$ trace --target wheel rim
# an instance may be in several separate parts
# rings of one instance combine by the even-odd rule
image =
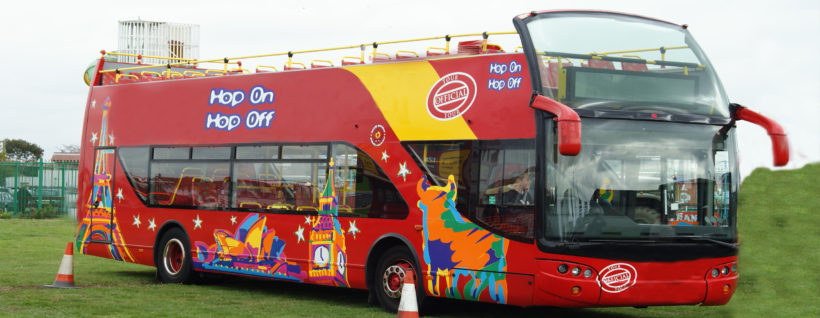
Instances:
[[[408,270],[413,270],[408,261],[403,260],[399,260],[385,269],[382,279],[384,292],[389,298],[400,299],[403,284],[407,269]]]
[[[173,276],[177,276],[181,272],[184,265],[185,253],[182,242],[179,239],[173,238],[166,243],[163,254],[163,263],[166,271],[169,275]]]

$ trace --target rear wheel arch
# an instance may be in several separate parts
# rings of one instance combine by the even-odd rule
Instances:
[[[401,235],[396,233],[387,233],[378,238],[370,248],[365,265],[366,281],[366,285],[369,289],[372,287],[374,271],[382,255],[394,246],[403,246],[409,250],[414,259],[416,268],[421,269],[421,261],[412,243],[408,239]]]
[[[157,267],[161,264],[156,263],[159,253],[161,253],[160,241],[167,231],[171,230],[173,228],[177,228],[181,230],[190,240],[190,236],[187,231],[178,221],[174,220],[169,220],[164,223],[156,233],[154,240],[153,249],[153,254],[154,266]]]

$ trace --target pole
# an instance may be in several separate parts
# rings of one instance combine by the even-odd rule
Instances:
[[[14,186],[15,191],[14,198],[15,215],[17,215],[20,210],[20,204],[19,197],[20,193],[18,176],[19,174],[19,162],[15,161],[15,165]]]
[[[37,214],[42,215],[42,210],[43,188],[43,173],[44,171],[42,156],[39,160],[38,182],[38,195]]]
[[[66,212],[67,214],[66,204],[66,200],[65,195],[66,197],[65,188],[65,176],[66,178],[65,171],[65,167],[66,163],[60,163],[61,173],[61,202],[60,213]]]

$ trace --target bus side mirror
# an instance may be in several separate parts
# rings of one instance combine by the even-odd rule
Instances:
[[[772,143],[774,162],[774,166],[784,166],[788,164],[789,160],[789,146],[787,136],[782,128],[778,123],[747,108],[738,104],[732,103],[730,106],[733,118],[737,120],[745,120],[758,125],[764,128],[770,136]]]
[[[531,107],[548,112],[555,115],[554,121],[556,121],[558,126],[557,132],[558,136],[558,147],[561,154],[567,156],[574,156],[578,155],[581,149],[581,123],[580,118],[576,112],[569,107],[557,101],[541,95],[535,95],[531,103]]]

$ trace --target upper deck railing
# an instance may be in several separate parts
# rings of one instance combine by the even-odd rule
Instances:
[[[143,65],[111,68],[107,67],[100,71],[104,84],[119,83],[122,79],[131,82],[136,81],[199,77],[251,73],[248,69],[242,68],[243,64],[240,60],[257,59],[288,56],[281,70],[295,70],[336,66],[332,61],[325,59],[312,59],[309,64],[294,61],[294,57],[298,55],[354,49],[360,49],[359,56],[343,56],[339,64],[343,66],[365,64],[367,59],[372,63],[381,63],[393,60],[412,59],[450,55],[451,45],[451,38],[482,37],[478,40],[459,42],[459,48],[470,48],[468,54],[499,53],[504,52],[500,45],[488,43],[489,36],[504,35],[516,35],[515,31],[490,32],[459,34],[361,44],[309,50],[292,51],[204,60],[142,55],[101,51],[103,60],[107,56],[123,56],[136,57],[139,65],[144,58],[159,59],[169,61],[164,64]],[[444,47],[432,46],[427,47],[423,56],[415,51],[407,50],[398,50],[392,55],[379,51],[379,46],[385,45],[440,40],[445,39]],[[256,63],[255,73],[275,71],[279,71],[277,66]],[[203,64],[222,64],[221,69],[213,69],[199,68]],[[459,49],[459,54],[466,53]],[[159,72],[162,67],[166,71]]]

